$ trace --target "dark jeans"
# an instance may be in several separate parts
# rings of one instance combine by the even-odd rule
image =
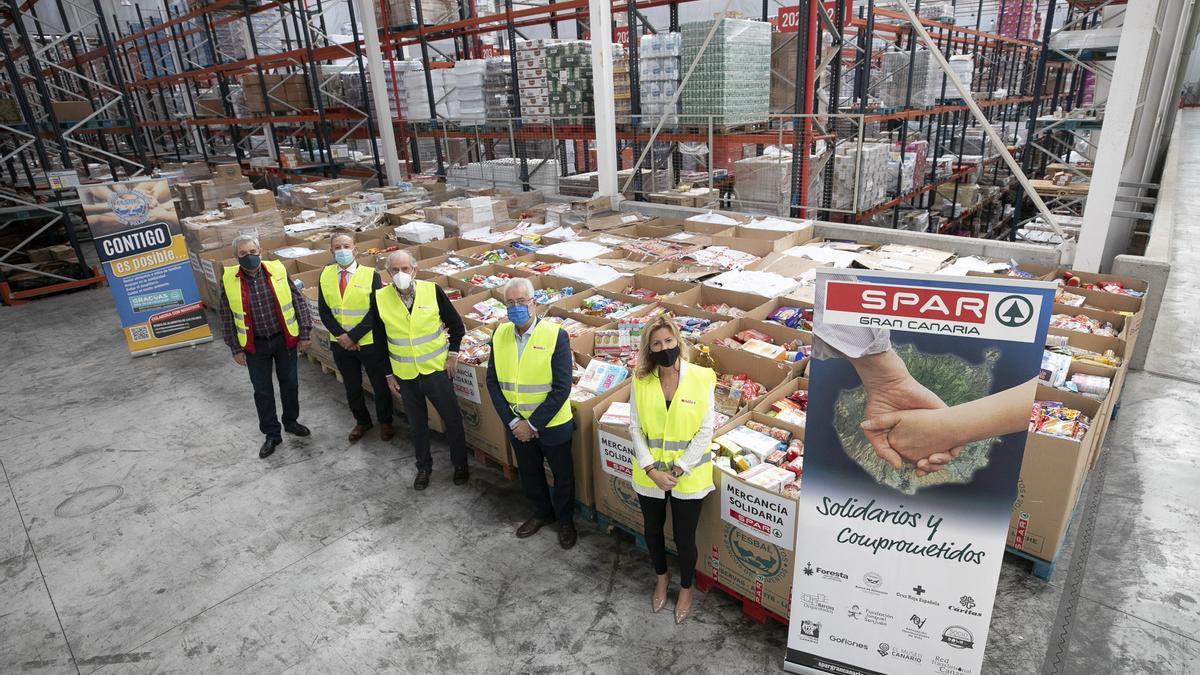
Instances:
[[[428,425],[427,398],[445,423],[447,440],[449,444],[452,466],[464,469],[467,465],[467,456],[461,411],[449,377],[443,370],[409,380],[396,378],[411,431],[411,438],[414,448],[418,470],[431,471],[432,459],[430,451],[430,431]]]
[[[682,588],[691,588],[698,556],[696,545],[696,532],[704,499],[679,499],[667,492],[667,498],[661,499],[637,495],[643,515],[645,539],[656,574],[665,574],[668,570],[666,556],[664,530],[667,514],[667,504],[669,499],[673,524],[673,531],[680,568],[680,584]]]
[[[273,369],[278,380],[282,407],[282,420],[285,425],[297,423],[299,412],[297,362],[297,348],[287,349],[283,332],[270,338],[254,340],[254,354],[246,352],[246,364],[254,392],[254,399],[260,430],[267,438],[281,438],[281,425],[276,416],[274,385],[272,378]]]
[[[573,522],[575,499],[575,482],[570,437],[565,443],[546,445],[536,438],[529,442],[520,441],[509,435],[516,456],[519,474],[525,494],[535,509],[535,517],[549,521],[556,520],[561,523]],[[549,462],[554,481],[553,501],[547,484],[544,469],[544,462]]]
[[[349,406],[358,425],[369,426],[373,423],[365,403],[362,373],[364,369],[370,381],[374,394],[376,417],[381,424],[392,424],[392,398],[386,379],[389,367],[386,351],[381,350],[376,344],[361,346],[355,351],[347,351],[335,341],[332,345],[332,353],[335,364],[342,377]]]

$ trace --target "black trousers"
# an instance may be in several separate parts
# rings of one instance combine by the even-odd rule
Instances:
[[[668,491],[663,499],[648,497],[639,494],[638,498],[643,515],[645,537],[648,550],[657,574],[666,574],[668,570],[666,556],[664,530],[667,514],[667,505],[669,500],[673,522],[673,531],[680,568],[680,584],[682,588],[691,588],[698,556],[696,545],[696,532],[703,504],[703,499],[678,499]]]
[[[562,444],[543,444],[537,437],[525,443],[509,435],[518,463],[518,471],[526,497],[534,505],[536,517],[549,521],[556,520],[561,523],[573,522],[575,499],[575,482],[570,437]],[[544,466],[548,461],[553,477],[554,483],[553,500],[546,482]]]
[[[297,422],[299,413],[298,393],[297,348],[287,349],[283,332],[269,338],[254,340],[254,353],[246,352],[246,365],[254,392],[254,399],[260,430],[267,438],[281,438],[281,425],[276,413],[274,386],[272,379],[272,370],[278,380],[282,407],[282,420],[285,425]]]
[[[411,431],[411,438],[414,448],[418,470],[430,471],[432,467],[427,399],[438,413],[446,426],[446,435],[450,448],[451,462],[455,468],[467,467],[467,456],[461,411],[449,377],[444,370],[407,380],[396,378]]]
[[[332,342],[332,353],[335,364],[342,377],[349,406],[357,424],[368,427],[373,423],[365,403],[362,375],[364,369],[373,389],[377,420],[382,424],[392,424],[392,399],[386,379],[390,367],[387,361],[387,353],[375,344],[361,346],[355,351],[347,351],[336,342]]]

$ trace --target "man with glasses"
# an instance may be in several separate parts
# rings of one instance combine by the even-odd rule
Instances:
[[[429,435],[427,398],[445,423],[451,458],[454,467],[453,482],[456,486],[465,484],[469,477],[462,415],[452,385],[452,377],[457,365],[458,352],[465,330],[463,321],[441,288],[432,282],[415,279],[417,264],[411,253],[402,250],[392,253],[387,260],[387,268],[393,283],[374,292],[372,310],[380,320],[385,334],[391,369],[387,379],[390,390],[401,398],[410,427],[417,465],[417,473],[413,486],[416,491],[428,487],[432,466]]]
[[[540,320],[535,314],[534,289],[528,278],[513,278],[505,287],[504,294],[509,321],[498,325],[491,342],[492,355],[487,370],[488,390],[498,414],[509,430],[509,437],[517,457],[519,473],[526,496],[534,507],[534,514],[515,531],[518,538],[531,537],[543,527],[557,521],[559,546],[568,550],[576,544],[577,536],[573,521],[574,505],[574,472],[571,450],[573,421],[569,398],[572,382],[573,359],[568,335],[557,323]],[[554,491],[552,500],[542,467],[547,461],[553,474]]]

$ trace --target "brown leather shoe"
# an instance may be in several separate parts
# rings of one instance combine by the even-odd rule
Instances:
[[[382,423],[380,431],[380,437],[382,441],[389,441],[393,438],[395,433],[393,425],[389,423]]]
[[[559,525],[558,539],[561,547],[565,550],[571,549],[577,543],[577,533],[573,522],[564,522]]]
[[[544,519],[534,516],[523,523],[516,531],[517,538],[526,538],[534,535],[543,527],[550,524],[555,521]]]
[[[359,441],[372,426],[369,423],[368,425],[356,424],[348,435],[349,442],[353,443]]]

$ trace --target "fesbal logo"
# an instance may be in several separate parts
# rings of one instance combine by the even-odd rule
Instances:
[[[875,283],[863,281],[828,280],[824,296],[823,322],[835,324],[994,339],[1029,340],[1036,334],[1041,297],[1033,294],[1016,293],[1010,288],[1001,288],[996,291],[964,288]]]

